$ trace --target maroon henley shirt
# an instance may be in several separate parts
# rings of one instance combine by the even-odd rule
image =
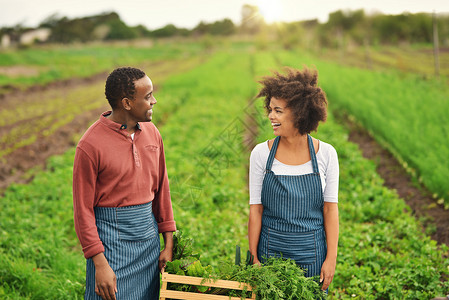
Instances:
[[[94,207],[118,207],[144,204],[153,201],[152,206],[160,233],[175,231],[176,227],[173,214],[162,139],[160,133],[153,123],[149,122],[139,123],[133,139],[129,133],[118,124],[106,118],[110,112],[105,112],[86,132],[78,143],[75,156],[73,174],[73,193],[75,230],[82,246],[85,258],[89,258],[99,253],[104,252],[104,248],[97,231],[94,212]]]

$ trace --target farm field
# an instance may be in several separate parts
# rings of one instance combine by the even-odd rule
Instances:
[[[13,90],[24,90],[32,86],[49,84],[55,81],[68,80],[74,78],[85,78],[102,73],[121,65],[137,65],[144,61],[148,63],[158,61],[191,56],[193,54],[198,54],[202,48],[200,43],[191,43],[187,46],[180,47],[175,43],[156,43],[149,41],[137,41],[135,42],[112,42],[106,45],[93,43],[89,45],[84,44],[65,46],[58,45],[42,46],[38,48],[24,49],[19,51],[13,50],[4,50],[0,52],[0,94]]]
[[[246,228],[248,213],[247,168],[250,150],[254,144],[272,137],[271,129],[261,109],[261,101],[253,99],[258,87],[256,80],[282,65],[302,66],[304,62],[316,64],[321,76],[321,84],[327,92],[331,109],[335,107],[343,94],[332,92],[332,82],[324,81],[336,69],[322,65],[306,56],[283,51],[255,51],[239,47],[212,54],[199,60],[194,58],[179,72],[163,72],[159,80],[154,80],[158,88],[156,92],[155,122],[163,136],[174,208],[178,227],[188,236],[195,240],[195,247],[201,250],[204,262],[216,267],[223,261],[232,260],[236,243],[247,249]],[[405,204],[394,192],[384,187],[373,162],[363,159],[357,147],[347,141],[348,131],[337,123],[331,113],[328,121],[313,135],[335,146],[339,155],[341,173],[340,184],[340,203],[341,231],[336,275],[330,290],[331,298],[340,299],[352,298],[361,299],[426,299],[447,293],[449,273],[448,247],[438,245],[422,233],[420,225],[414,218]],[[0,254],[3,258],[0,263],[0,299],[82,299],[84,280],[84,260],[73,229],[71,179],[74,148],[64,154],[50,158],[46,171],[38,172],[30,184],[9,186],[0,202]],[[102,87],[99,83],[86,91],[84,98],[102,100]],[[177,69],[172,66],[160,69]],[[161,59],[170,65],[170,60]],[[144,60],[138,64],[146,66]],[[89,109],[100,109],[101,105]],[[99,116],[92,116],[92,122]]]
[[[350,47],[343,52],[336,50],[321,50],[316,51],[319,57],[323,60],[331,62],[338,62],[344,65],[377,71],[390,71],[393,69],[403,73],[410,73],[418,75],[423,79],[435,78],[435,65],[432,45],[405,45],[400,47],[390,46],[380,46],[367,48],[365,47]],[[443,80],[447,81],[449,74],[449,48],[440,48],[439,57],[439,62],[440,68],[439,73]]]
[[[424,185],[432,192],[436,202],[449,210],[449,185],[445,175],[449,170],[449,166],[445,158],[449,156],[449,144],[440,141],[449,131],[449,123],[445,113],[449,108],[449,88],[446,77],[440,80],[433,78],[429,72],[404,73],[397,69],[386,71],[372,71],[326,60],[319,59],[306,53],[285,52],[283,55],[275,54],[279,66],[288,65],[300,66],[304,64],[316,66],[321,76],[321,83],[328,96],[335,99],[331,104],[331,109],[337,111],[339,115],[348,114],[350,119],[362,125],[384,147],[395,156],[418,183]],[[405,59],[410,59],[411,54],[406,52]],[[356,61],[358,58],[348,58],[347,61]],[[432,78],[423,80],[423,76]],[[429,149],[430,145],[439,145]],[[386,66],[379,66],[378,69],[382,69]],[[396,55],[403,52],[395,51]]]
[[[336,100],[332,104],[334,110],[347,112],[374,136],[376,140],[391,152],[418,181],[423,184],[433,193],[439,204],[444,204],[446,209],[449,209],[449,185],[445,174],[449,171],[449,165],[446,160],[449,155],[449,145],[442,141],[449,131],[449,123],[445,112],[449,110],[449,87],[445,82],[433,79],[423,80],[418,75],[377,72],[342,66],[337,64],[319,62],[315,63],[322,76],[322,84],[328,95]],[[302,63],[296,56],[291,54],[280,58],[282,63],[288,65]]]
[[[24,91],[11,93],[1,99],[2,107],[0,114],[2,120],[0,124],[0,161],[3,165],[0,169],[0,191],[13,182],[23,182],[33,174],[26,174],[27,170],[36,166],[36,161],[43,161],[53,154],[61,154],[67,147],[67,138],[73,146],[90,123],[97,118],[100,113],[109,108],[104,96],[104,82],[108,74],[103,72],[82,80],[76,76],[69,81],[53,83],[54,87],[37,87],[35,92]],[[160,82],[169,75],[185,71],[200,63],[204,57],[191,55],[187,53],[179,58],[167,59],[165,55],[156,56],[153,61],[141,61],[139,65],[142,69],[150,69],[155,81]],[[155,53],[148,52],[151,57]],[[84,64],[82,68],[89,68]],[[125,64],[126,60],[121,62]]]

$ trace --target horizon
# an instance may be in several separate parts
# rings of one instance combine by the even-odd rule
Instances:
[[[0,14],[0,28],[19,26],[36,28],[47,18],[54,15],[58,18],[66,17],[72,19],[88,17],[113,12],[117,13],[128,26],[142,25],[151,31],[171,24],[179,28],[193,29],[199,22],[211,23],[225,19],[229,19],[235,24],[240,24],[242,7],[246,4],[257,6],[267,23],[304,21],[317,19],[321,23],[326,23],[330,13],[340,10],[347,11],[355,11],[362,8],[367,16],[377,13],[388,15],[396,15],[404,13],[435,13],[443,15],[449,14],[449,3],[439,3],[442,1],[430,0],[425,3],[418,1],[397,1],[393,3],[383,0],[375,1],[371,0],[362,2],[356,0],[344,1],[338,3],[328,0],[320,0],[313,3],[299,3],[293,0],[230,0],[225,3],[218,5],[213,1],[203,0],[192,0],[187,3],[183,1],[167,0],[163,3],[149,0],[144,2],[139,0],[130,1],[125,4],[116,0],[99,0],[94,2],[83,0],[75,1],[62,0],[56,3],[52,0],[44,0],[40,2],[38,8],[32,7],[24,0],[18,0],[13,3],[0,0],[0,4],[3,8]],[[178,7],[174,11],[173,7]]]

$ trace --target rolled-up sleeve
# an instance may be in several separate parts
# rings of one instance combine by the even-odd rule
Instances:
[[[163,146],[162,139],[160,139],[160,143],[159,168],[159,176],[160,181],[158,190],[153,200],[153,212],[155,216],[158,226],[159,233],[176,231],[176,225],[174,219],[170,193],[168,176],[167,171],[165,160],[165,155]]]

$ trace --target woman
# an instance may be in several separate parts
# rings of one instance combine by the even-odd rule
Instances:
[[[302,71],[287,68],[286,76],[278,73],[271,77],[266,77],[260,82],[263,86],[257,97],[265,97],[265,104],[276,138],[259,144],[253,149],[250,159],[250,210],[248,232],[250,252],[254,255],[254,262],[260,264],[266,257],[279,256],[295,260],[298,265],[306,270],[305,276],[310,277],[319,275],[323,290],[327,290],[335,273],[339,227],[338,214],[338,185],[339,171],[337,153],[331,145],[311,137],[309,133],[316,130],[320,121],[325,121],[327,116],[327,102],[325,94],[317,85],[317,72],[306,68]]]

